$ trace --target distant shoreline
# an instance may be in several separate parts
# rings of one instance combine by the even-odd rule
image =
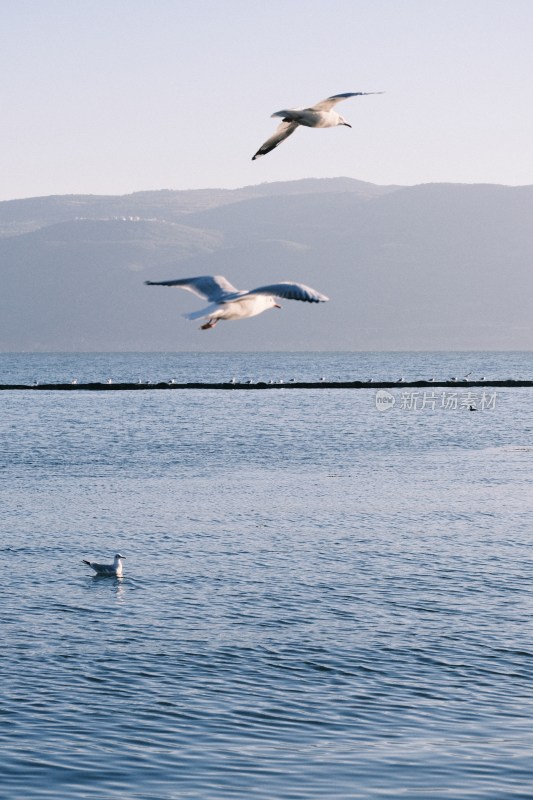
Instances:
[[[213,383],[198,382],[178,383],[161,382],[151,383],[132,383],[128,382],[108,383],[91,382],[87,383],[44,383],[32,385],[24,384],[0,384],[0,390],[13,391],[131,391],[168,390],[253,390],[284,389],[356,389],[451,388],[494,387],[498,388],[533,387],[533,380],[505,379],[507,380],[473,381],[430,381],[426,380],[408,381],[350,381],[288,382],[268,383],[264,382],[250,383],[233,383],[229,382]]]

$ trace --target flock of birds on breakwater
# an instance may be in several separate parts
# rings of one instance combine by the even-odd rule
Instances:
[[[225,381],[219,380],[213,382],[218,383],[224,383],[232,385],[251,385],[260,383],[270,385],[281,385],[301,382],[310,383],[316,383],[361,382],[367,384],[383,382],[388,382],[401,384],[410,381],[404,375],[394,379],[376,379],[370,376],[364,379],[358,378],[336,378],[330,379],[324,376],[317,379],[298,378],[292,377],[288,379],[278,378],[260,379],[256,380],[250,377],[240,378],[233,377]],[[441,378],[431,377],[423,380],[430,382],[449,382],[453,383],[484,382],[488,381],[488,377],[471,378],[472,371],[461,377],[456,376]],[[181,383],[174,378],[163,380],[145,380],[138,378],[137,385],[152,385],[163,383],[170,385],[177,385]],[[105,385],[112,385],[117,382],[109,378],[105,380]],[[70,381],[71,385],[79,385],[79,379],[75,378]],[[33,385],[38,386],[37,380]]]

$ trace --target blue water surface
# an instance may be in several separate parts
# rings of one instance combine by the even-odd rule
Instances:
[[[532,672],[533,389],[492,389],[487,385],[487,403],[476,389],[477,413],[470,413],[466,387],[421,404],[396,389],[394,406],[379,412],[374,390],[299,390],[268,392],[2,392],[0,396],[0,539],[2,655],[0,659],[0,798],[169,800],[413,798],[496,799],[531,797],[533,733]],[[83,356],[3,356],[12,381],[146,377],[153,380],[205,375],[274,378],[358,375],[424,377],[417,369],[441,375],[472,368],[495,377],[530,377],[530,354],[431,354],[336,354],[328,371],[327,354],[286,354],[187,356],[183,374],[170,354]],[[109,560],[117,550],[126,554],[124,579],[95,578],[81,559]]]

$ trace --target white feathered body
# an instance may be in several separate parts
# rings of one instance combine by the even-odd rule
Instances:
[[[83,562],[93,569],[98,576],[123,577],[123,566],[122,561],[123,557],[118,554],[114,558],[113,564],[103,564],[83,559]]]
[[[214,303],[207,307],[198,311],[186,314],[186,318],[191,320],[206,317],[221,320],[238,320],[247,318],[258,315],[271,308],[278,306],[273,296],[254,295],[250,295],[241,299],[221,304]]]

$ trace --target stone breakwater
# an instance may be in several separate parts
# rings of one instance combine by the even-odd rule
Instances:
[[[269,383],[265,382],[245,383],[222,382],[218,383],[195,382],[183,383],[158,382],[134,383],[127,382],[107,383],[92,382],[88,383],[41,383],[33,385],[19,384],[0,384],[0,390],[19,391],[141,391],[164,390],[268,390],[291,389],[372,389],[459,388],[486,387],[497,388],[533,387],[533,380],[508,380],[472,381],[429,381],[425,380],[407,381],[336,381]]]

